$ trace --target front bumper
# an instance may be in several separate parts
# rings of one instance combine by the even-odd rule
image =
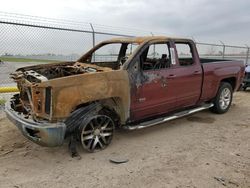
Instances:
[[[8,118],[10,120],[19,128],[23,135],[29,139],[30,140],[42,146],[46,146],[51,147],[58,146],[62,145],[65,137],[66,127],[67,126],[63,123],[51,123],[43,121],[44,122],[37,122],[31,119],[26,119],[21,113],[17,112],[11,108],[10,102],[6,102],[5,107],[5,111]]]

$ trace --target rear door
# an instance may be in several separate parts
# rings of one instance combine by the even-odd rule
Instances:
[[[200,64],[198,55],[194,44],[190,42],[175,41],[175,48],[177,56],[177,66],[175,70],[175,78],[176,84],[175,91],[177,103],[178,108],[193,106],[197,104],[200,98],[202,86],[202,68]]]

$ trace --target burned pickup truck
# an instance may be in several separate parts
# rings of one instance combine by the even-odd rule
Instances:
[[[117,38],[101,42],[75,62],[65,62],[25,67],[17,69],[11,76],[16,82],[20,93],[15,95],[6,105],[6,113],[8,117],[21,131],[27,138],[43,146],[60,146],[67,137],[74,134],[85,150],[92,152],[104,149],[111,143],[115,127],[120,127],[130,130],[140,129],[168,121],[194,113],[208,108],[213,112],[220,114],[227,112],[232,102],[233,92],[238,90],[244,77],[244,63],[239,61],[212,59],[203,59],[199,57],[195,44],[192,40],[157,36],[153,37]]]

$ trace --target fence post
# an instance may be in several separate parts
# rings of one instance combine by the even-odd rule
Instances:
[[[248,65],[248,62],[250,49],[248,45],[246,45],[247,47],[246,62],[245,64]]]
[[[93,26],[92,23],[89,23],[92,31],[92,38],[93,48],[95,45],[95,31]],[[95,53],[93,53],[93,62],[95,62]]]
[[[220,42],[223,46],[222,59],[224,59],[225,55],[225,45],[221,40]]]
[[[192,39],[195,44],[197,43],[194,37],[192,35],[191,37]]]
[[[93,26],[91,22],[90,24],[92,32],[92,36],[93,48],[95,45],[95,31]]]

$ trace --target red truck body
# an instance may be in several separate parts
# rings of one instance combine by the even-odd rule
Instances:
[[[238,90],[244,77],[244,62],[235,60],[209,59],[200,59],[195,44],[190,40],[181,40],[184,43],[189,44],[192,50],[192,65],[186,66],[181,66],[178,57],[176,59],[176,64],[167,69],[151,70],[144,71],[144,75],[154,75],[155,78],[152,82],[143,84],[136,91],[132,91],[131,96],[132,96],[131,105],[131,115],[134,120],[139,120],[150,116],[163,114],[186,108],[186,107],[197,106],[204,102],[208,102],[215,98],[217,92],[221,82],[223,81],[227,81],[231,83],[234,91]],[[166,86],[163,85],[165,81]],[[173,46],[176,51],[178,50]],[[173,40],[179,42],[179,40]]]
[[[245,67],[242,61],[215,59],[203,59],[199,57],[195,44],[192,40],[186,39],[163,37],[139,37],[137,38],[118,38],[102,42],[93,48],[76,61],[26,67],[18,69],[12,76],[17,83],[20,93],[14,96],[12,100],[6,104],[6,112],[8,116],[19,128],[27,138],[43,146],[56,146],[61,145],[67,135],[78,135],[84,148],[90,151],[104,149],[110,142],[112,138],[114,127],[119,126],[129,129],[139,129],[188,115],[208,108],[217,113],[224,113],[230,108],[233,92],[238,90],[243,80]],[[116,57],[108,61],[102,60],[98,61],[99,51],[111,45],[116,45],[106,50]],[[132,51],[134,45],[138,46]],[[116,49],[118,53],[113,53]]]

